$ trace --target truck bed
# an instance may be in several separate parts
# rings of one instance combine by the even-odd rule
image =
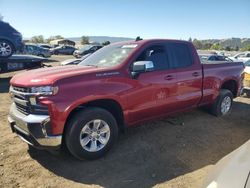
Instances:
[[[203,97],[200,104],[205,104],[209,101],[213,101],[218,95],[220,90],[220,88],[228,79],[233,80],[236,82],[234,83],[229,83],[228,87],[235,87],[236,90],[234,94],[234,98],[240,94],[240,90],[242,86],[242,81],[241,77],[243,72],[242,72],[244,65],[242,62],[216,62],[214,63],[202,63],[203,79],[203,88],[202,93],[203,91]],[[236,84],[235,86],[232,84]]]

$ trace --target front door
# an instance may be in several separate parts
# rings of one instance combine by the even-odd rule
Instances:
[[[177,87],[177,79],[175,70],[169,69],[169,66],[166,53],[165,47],[161,45],[154,45],[149,47],[143,52],[139,56],[136,61],[152,61],[154,65],[154,71],[149,72],[141,73],[138,78],[131,80],[133,83],[133,91],[130,91],[127,99],[129,104],[128,108],[129,116],[129,120],[131,124],[138,122],[142,120],[150,119],[156,117],[172,112],[175,108],[176,97]]]

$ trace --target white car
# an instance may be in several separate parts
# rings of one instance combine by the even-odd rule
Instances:
[[[250,173],[250,140],[243,145],[231,153],[226,156],[217,163],[212,170],[208,175],[207,179],[205,182],[204,188],[250,188],[250,177],[249,179]]]
[[[249,60],[250,60],[250,52],[242,52],[244,53],[239,53],[232,57],[228,57],[234,61],[240,61],[245,62]]]

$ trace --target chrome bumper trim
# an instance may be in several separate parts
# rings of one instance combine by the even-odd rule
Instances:
[[[60,147],[62,140],[62,135],[50,136],[46,131],[45,125],[49,120],[49,116],[47,115],[36,115],[32,114],[26,115],[19,112],[16,108],[14,102],[11,106],[8,118],[8,120],[11,126],[12,130],[18,134],[22,139],[23,140],[29,144],[34,146],[38,145],[38,147]],[[34,143],[29,140],[34,140],[35,143]],[[17,133],[20,132],[20,134]]]

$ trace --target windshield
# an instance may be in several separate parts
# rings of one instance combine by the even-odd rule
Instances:
[[[135,44],[121,45],[116,44],[118,45],[113,45],[107,46],[99,50],[92,55],[87,58],[80,63],[79,65],[86,66],[108,67],[112,67],[120,64],[127,58],[137,45]]]

